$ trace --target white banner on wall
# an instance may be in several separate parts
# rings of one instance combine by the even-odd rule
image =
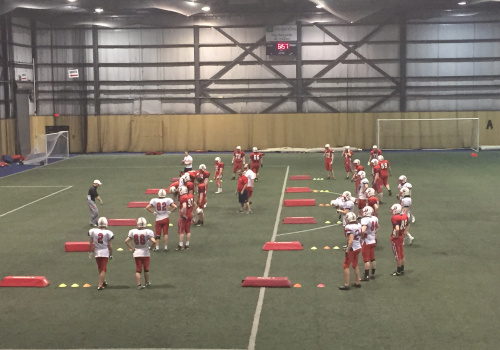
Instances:
[[[73,78],[77,78],[79,77],[79,73],[78,69],[74,69],[72,70],[68,70],[68,77],[72,79]]]
[[[297,25],[278,25],[274,26],[270,26],[266,27],[266,42],[281,42],[283,41],[288,42],[293,41],[297,41]]]

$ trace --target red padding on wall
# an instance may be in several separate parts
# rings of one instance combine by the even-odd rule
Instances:
[[[315,199],[286,199],[288,200],[284,200],[284,206],[290,207],[291,206],[314,206],[317,204],[316,203]]]
[[[66,242],[65,245],[65,251],[68,252],[88,252],[89,250],[89,241],[84,241],[86,242]],[[93,246],[91,249],[92,252],[93,248]]]
[[[7,276],[0,281],[0,287],[46,287],[51,283],[43,276]]]
[[[283,224],[316,224],[316,221],[314,217],[287,217],[283,220]]]
[[[290,242],[268,242],[263,246],[263,250],[267,251],[272,250],[303,250],[303,247],[301,243],[297,241],[294,241]]]
[[[272,287],[291,288],[291,284],[290,280],[286,277],[246,277],[242,282],[242,287]]]

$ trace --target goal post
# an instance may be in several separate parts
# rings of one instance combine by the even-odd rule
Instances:
[[[422,149],[471,149],[478,152],[480,148],[479,141],[479,118],[438,118],[436,119],[377,119],[377,144],[380,149],[395,150]]]
[[[68,131],[59,131],[61,132],[46,134],[42,134],[36,135],[31,152],[23,163],[29,165],[43,165],[48,164],[54,161],[65,159],[69,158],[69,142]]]

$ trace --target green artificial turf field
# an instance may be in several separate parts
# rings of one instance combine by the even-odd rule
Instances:
[[[153,253],[151,261],[151,289],[137,291],[134,279],[135,263],[124,243],[129,227],[109,227],[114,233],[114,258],[108,265],[108,289],[97,292],[97,267],[86,253],[64,253],[65,241],[87,241],[90,215],[86,202],[87,191],[96,177],[103,182],[98,191],[105,204],[98,206],[101,215],[109,219],[146,217],[152,223],[155,217],[143,209],[127,209],[129,201],[148,201],[154,196],[144,194],[145,189],[168,187],[171,178],[178,175],[182,155],[103,155],[81,156],[0,179],[1,258],[0,276],[45,276],[51,283],[47,288],[0,288],[0,348],[33,349],[94,348],[280,349],[497,349],[500,338],[497,328],[499,322],[498,226],[496,178],[500,172],[500,152],[481,152],[476,159],[466,151],[446,152],[384,152],[392,167],[391,188],[397,189],[397,177],[404,173],[412,184],[413,211],[417,220],[409,230],[416,239],[412,246],[405,246],[406,275],[392,278],[395,265],[389,241],[391,230],[389,208],[397,200],[385,193],[379,216],[381,225],[376,253],[377,279],[363,284],[361,289],[341,291],[336,288],[343,283],[343,251],[322,248],[344,245],[343,232],[331,207],[323,206],[347,189],[354,193],[354,185],[344,178],[343,162],[337,153],[334,165],[336,180],[289,181],[289,175],[310,175],[314,178],[325,177],[322,154],[267,154],[253,196],[253,215],[237,214],[236,181],[231,181],[231,154],[219,154],[226,165],[222,194],[215,195],[215,183],[210,183],[204,227],[192,227],[191,250],[179,252],[173,251],[177,243],[176,225],[178,214],[174,213],[169,236],[169,252]],[[267,270],[272,277],[287,277],[301,288],[241,288],[241,281],[247,276],[263,276]],[[305,250],[265,252],[261,247],[274,236],[277,241],[301,241]],[[313,207],[281,207],[281,198],[315,198],[317,205]],[[318,224],[284,225],[281,221],[287,216],[314,216]],[[213,177],[215,154],[193,154],[195,166],[205,162]],[[285,187],[306,186],[321,192],[283,194]],[[365,165],[369,155],[363,152],[355,155]]]

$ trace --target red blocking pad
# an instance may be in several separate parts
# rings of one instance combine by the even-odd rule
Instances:
[[[175,182],[179,181],[179,177],[175,177],[170,179],[172,180],[171,181],[172,183]]]
[[[89,251],[89,246],[90,242],[88,241],[84,242],[66,242],[65,245],[65,251],[68,252],[87,252]],[[94,250],[92,249],[94,248],[90,249],[90,250]]]
[[[290,207],[291,206],[314,206],[317,204],[316,203],[315,199],[286,199],[288,200],[284,200],[284,206]]]
[[[310,180],[312,179],[310,175],[292,175],[291,177],[290,175],[290,180]]]
[[[145,192],[145,194],[156,194],[154,195],[158,194],[158,193],[160,189],[147,189]]]
[[[294,241],[290,242],[268,242],[263,246],[263,250],[265,251],[274,250],[303,250],[303,247],[301,243],[297,241]]]
[[[43,276],[7,276],[0,281],[0,287],[46,287],[51,283]]]
[[[283,220],[283,224],[316,224],[316,221],[314,217],[287,217]]]
[[[302,193],[311,192],[311,189],[308,187],[288,187],[285,192],[288,193]]]
[[[127,208],[146,208],[149,204],[149,202],[129,202],[129,205],[128,203]]]
[[[137,220],[135,219],[108,219],[108,226],[136,226],[137,224]]]
[[[272,287],[291,288],[291,284],[290,280],[286,277],[246,277],[242,282],[242,287]]]

